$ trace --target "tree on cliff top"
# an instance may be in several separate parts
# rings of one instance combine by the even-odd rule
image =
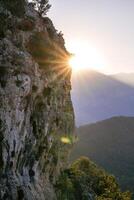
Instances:
[[[35,8],[36,8],[41,16],[47,15],[46,14],[50,8],[52,6],[49,4],[49,0],[33,0],[34,5],[35,3]]]
[[[12,14],[18,16],[18,17],[22,17],[24,15],[25,11],[25,6],[28,1],[29,0],[0,0],[1,3],[2,1],[2,5],[3,3],[5,7],[10,10]],[[41,16],[45,16],[49,9],[50,9],[51,5],[49,4],[49,0],[32,0],[31,2],[35,7],[35,8],[38,12],[40,15]]]

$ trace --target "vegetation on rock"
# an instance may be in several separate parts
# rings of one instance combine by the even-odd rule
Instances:
[[[6,8],[11,11],[12,14],[16,16],[21,17],[23,16],[25,12],[25,8],[26,2],[25,0],[1,0],[2,3],[5,7]]]

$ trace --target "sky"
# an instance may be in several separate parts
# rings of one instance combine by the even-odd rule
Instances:
[[[50,3],[52,6],[48,14],[48,16],[52,19],[55,26],[58,31],[62,31],[66,42],[66,46],[68,50],[72,50],[71,45],[76,42],[80,43],[79,42],[83,41],[90,46],[96,49],[103,58],[105,67],[104,73],[109,74],[124,72],[131,73],[129,72],[134,72],[134,0],[50,0]]]

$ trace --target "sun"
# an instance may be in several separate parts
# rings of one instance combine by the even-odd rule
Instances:
[[[72,43],[70,50],[74,53],[71,57],[69,61],[69,65],[72,69],[72,70],[76,72],[82,70],[88,69],[92,69],[98,71],[103,71],[105,67],[105,60],[101,54],[96,48],[90,45],[83,42]]]

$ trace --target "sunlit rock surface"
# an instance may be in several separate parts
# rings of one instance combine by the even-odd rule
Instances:
[[[68,155],[73,139],[74,115],[70,95],[71,86],[70,81],[71,72],[67,64],[67,60],[69,55],[64,46],[64,40],[61,33],[57,32],[49,18],[40,18],[38,14],[31,6],[26,8],[25,14],[20,17],[14,16],[7,10],[0,5],[0,16],[2,16],[6,23],[1,24],[0,31],[0,199],[11,199],[15,200],[28,199],[26,200],[37,199],[41,200],[48,199],[56,199],[53,187],[61,169],[65,168]],[[61,138],[69,138],[70,143],[64,143]]]

